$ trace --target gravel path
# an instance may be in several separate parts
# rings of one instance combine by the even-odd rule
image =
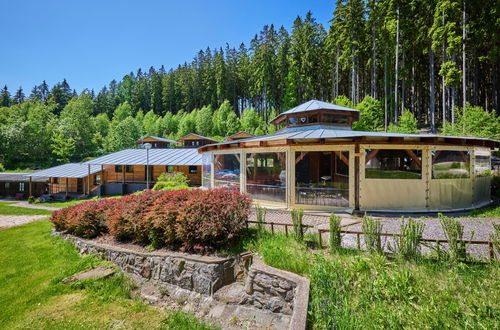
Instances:
[[[500,219],[490,218],[455,218],[464,225],[464,239],[471,239],[471,232],[474,231],[473,240],[482,241],[490,241],[490,235],[494,232],[493,223],[500,223]],[[310,212],[305,211],[303,219],[304,224],[313,226],[313,228],[307,230],[306,233],[317,233],[319,229],[328,229],[329,225],[329,214],[322,212]],[[416,219],[425,223],[423,238],[428,239],[446,239],[438,218]],[[290,211],[281,209],[267,209],[265,221],[267,222],[292,224]],[[362,231],[362,219],[358,218],[354,218],[348,214],[339,214],[342,218],[341,226],[346,230],[357,231]],[[400,232],[401,218],[374,218],[382,222],[384,233],[395,234]],[[469,246],[468,251],[471,255],[477,258],[487,258],[489,255],[488,245],[474,245]],[[342,242],[344,247],[357,248],[357,239],[355,234],[343,234]],[[394,239],[391,237],[382,237],[382,243],[386,252],[390,252],[394,245]],[[328,243],[329,237],[329,233],[324,233],[322,237],[324,244]],[[285,231],[284,226],[274,225],[274,231]],[[256,221],[255,209],[253,209],[249,219],[251,221]],[[427,253],[431,252],[430,247],[422,247],[422,252]],[[361,247],[364,248],[363,237],[361,234]],[[271,226],[268,225],[266,229],[271,230]],[[446,248],[446,244],[441,245]],[[287,231],[291,231],[290,227]]]
[[[34,215],[30,216],[22,215],[0,215],[0,228],[7,228],[21,225],[35,221],[45,218],[47,218],[47,215]]]
[[[58,210],[61,208],[59,207],[48,206],[37,204],[31,204],[26,201],[17,201],[19,202],[14,202],[10,205],[14,206],[27,208],[36,209],[40,209],[52,211]]]

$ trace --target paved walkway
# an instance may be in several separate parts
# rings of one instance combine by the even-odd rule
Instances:
[[[21,225],[49,217],[46,215],[34,215],[30,216],[22,215],[0,215],[0,228],[8,228]]]
[[[60,207],[56,207],[43,205],[37,204],[35,203],[31,204],[26,201],[16,201],[18,202],[14,202],[11,204],[12,206],[21,207],[35,209],[41,209],[46,210],[53,211],[61,209]]]

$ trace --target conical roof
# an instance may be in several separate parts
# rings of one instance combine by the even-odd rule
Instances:
[[[271,121],[271,123],[278,121],[282,117],[286,115],[297,113],[302,113],[311,111],[324,110],[346,111],[353,112],[359,112],[359,110],[354,109],[341,106],[317,100],[310,100],[291,109],[280,114]]]

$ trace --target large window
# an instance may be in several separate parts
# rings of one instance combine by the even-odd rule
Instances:
[[[269,152],[267,153],[251,153],[246,155],[247,191],[254,199],[281,202],[286,202],[286,152]]]
[[[477,176],[487,176],[491,174],[491,157],[489,152],[484,152],[480,153],[476,152],[475,159],[475,167],[474,165],[476,177]]]
[[[327,151],[323,152],[295,152],[295,163],[296,187],[295,195],[296,203],[300,204],[319,205],[339,207],[349,207],[349,152],[333,151]]]
[[[370,149],[366,150],[365,159],[365,178],[370,179],[421,179],[422,175],[422,150],[407,150],[385,149]]]
[[[208,153],[203,153],[202,156],[202,186],[206,188],[211,188],[211,182],[212,158],[212,154]]]
[[[433,179],[442,179],[465,178],[470,178],[470,155],[468,151],[433,150],[432,155],[432,175]]]
[[[213,157],[215,158],[214,165],[214,179],[215,187],[224,187],[239,190],[240,186],[240,154],[220,154]]]

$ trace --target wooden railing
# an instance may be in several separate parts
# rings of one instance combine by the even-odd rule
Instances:
[[[491,261],[495,259],[495,255],[493,247],[493,242],[489,241],[473,240],[457,240],[457,242],[462,243],[462,242],[473,245],[488,245],[489,257]],[[361,250],[361,241],[360,236],[365,233],[358,231],[345,230],[341,230],[341,234],[352,234],[356,235],[357,248]],[[432,243],[436,243],[439,251],[440,244],[445,243],[449,243],[449,241],[445,239],[436,239],[422,238],[419,242]],[[328,233],[331,231],[328,229],[318,229],[319,238],[318,238],[321,249],[323,246],[322,233]],[[382,237],[402,237],[405,235],[394,233],[379,233],[378,235]]]
[[[489,241],[473,240],[457,240],[457,242],[464,242],[471,245],[487,245],[488,247],[489,260],[492,261],[495,259],[495,254],[494,249],[493,242]],[[262,225],[271,227],[271,233],[275,235],[275,227],[284,227],[285,236],[289,236],[289,227],[293,227],[293,224],[287,223],[263,222]],[[341,234],[349,234],[356,235],[357,249],[361,249],[361,235],[364,235],[364,233],[360,231],[345,230],[341,230]],[[449,241],[445,239],[436,239],[422,238],[419,242],[428,243],[436,243],[438,251],[439,251],[441,244],[449,243]],[[324,249],[323,241],[323,237],[322,237],[324,233],[328,233],[331,231],[328,229],[318,229],[318,239],[319,247]],[[378,235],[382,237],[401,237],[405,235],[394,233],[379,233]],[[246,224],[248,229],[249,224],[259,224],[259,221],[253,221],[247,220]],[[302,228],[306,230],[315,227],[311,225],[306,225],[302,224]]]

